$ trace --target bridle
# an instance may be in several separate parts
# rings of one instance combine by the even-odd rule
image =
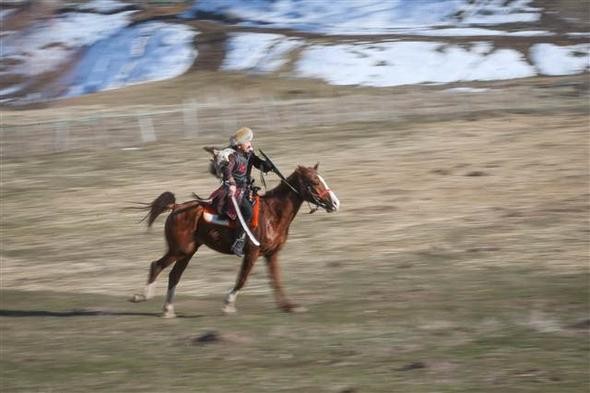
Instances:
[[[303,200],[307,202],[310,209],[309,214],[315,213],[318,209],[323,208],[327,211],[332,207],[328,203],[322,200],[325,196],[331,192],[331,191],[328,187],[317,194],[313,191],[312,187],[308,184],[306,184],[306,190],[310,197],[311,197],[312,201],[309,201],[305,199],[299,190],[298,190],[292,185],[289,182],[272,161],[260,148],[259,151],[266,161],[271,165],[271,169],[281,180],[284,183],[297,195]],[[263,179],[262,174],[261,177]],[[310,205],[314,205],[313,207]]]
[[[312,197],[312,202],[307,201],[308,205],[312,204],[314,205],[313,209],[310,205],[310,210],[309,214],[315,213],[319,208],[323,208],[327,211],[332,206],[322,199],[332,191],[328,188],[321,191],[317,194],[313,191],[312,187],[307,183],[306,187],[308,194]]]
[[[327,210],[331,207],[328,203],[322,200],[326,195],[330,193],[330,189],[323,190],[317,194],[314,192],[312,187],[308,184],[306,184],[306,188],[307,194],[311,197],[312,201],[307,200],[301,193],[301,192],[291,185],[287,179],[281,178],[281,181],[287,185],[290,189],[304,201],[308,204],[309,210],[310,208],[309,215],[314,213],[321,208]]]

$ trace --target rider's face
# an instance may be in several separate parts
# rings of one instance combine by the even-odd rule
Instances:
[[[246,142],[241,144],[238,144],[237,146],[238,150],[239,150],[242,152],[249,152],[253,150],[252,143],[249,141]]]

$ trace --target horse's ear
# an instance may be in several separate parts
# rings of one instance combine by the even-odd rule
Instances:
[[[313,170],[317,170],[319,166],[319,162],[317,162],[313,168],[315,169]]]

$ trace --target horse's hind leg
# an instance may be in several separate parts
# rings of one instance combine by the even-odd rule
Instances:
[[[169,253],[168,253],[158,260],[151,263],[147,281],[143,294],[136,294],[129,300],[132,302],[142,302],[152,298],[153,296],[153,288],[156,279],[161,272],[163,270],[175,261],[177,258]]]
[[[189,255],[184,257],[183,257],[177,261],[172,269],[169,274],[168,288],[165,303],[163,307],[163,318],[173,318],[176,316],[173,303],[176,287],[182,275],[190,260],[194,254],[194,252]]]

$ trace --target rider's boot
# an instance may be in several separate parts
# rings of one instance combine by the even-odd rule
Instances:
[[[237,234],[236,239],[233,244],[231,248],[232,252],[236,255],[240,257],[244,256],[245,237],[245,233],[243,230],[239,230]]]

